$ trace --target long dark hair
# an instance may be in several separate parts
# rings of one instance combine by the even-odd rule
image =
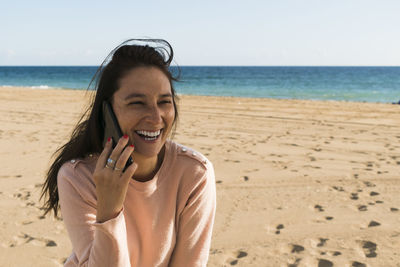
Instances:
[[[104,132],[102,124],[102,103],[106,100],[110,101],[114,93],[118,90],[120,79],[128,72],[136,67],[151,66],[159,68],[168,78],[170,82],[173,99],[173,104],[175,109],[174,128],[173,133],[176,128],[176,122],[178,118],[177,101],[178,100],[172,82],[179,80],[172,73],[169,67],[173,59],[173,50],[171,46],[167,41],[159,39],[131,39],[124,42],[111,51],[98,69],[88,87],[88,91],[93,83],[94,85],[95,95],[90,104],[78,122],[72,133],[70,140],[56,151],[54,155],[55,159],[48,171],[45,183],[43,185],[40,199],[45,198],[45,202],[43,208],[45,215],[52,210],[53,210],[56,217],[59,209],[59,200],[57,182],[57,177],[59,170],[64,163],[72,159],[84,158],[90,154],[100,153],[103,150],[102,143]]]

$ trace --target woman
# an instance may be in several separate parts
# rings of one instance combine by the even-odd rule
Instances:
[[[128,45],[129,40],[112,51],[109,56],[109,63],[100,68],[94,101],[88,110],[89,116],[83,118],[74,131],[70,141],[60,148],[58,156],[50,168],[43,189],[42,196],[48,196],[45,206],[47,214],[52,209],[56,216],[59,204],[73,248],[72,255],[65,261],[65,266],[205,266],[207,262],[216,207],[215,178],[212,164],[201,154],[168,139],[178,117],[176,102],[177,98],[172,83],[175,79],[168,69],[173,57],[173,50],[169,43],[163,40],[144,40],[159,47],[139,44]],[[102,105],[107,100],[111,105],[124,136],[117,140],[114,149],[110,136],[103,146],[104,135]],[[134,163],[124,168],[130,155]]]

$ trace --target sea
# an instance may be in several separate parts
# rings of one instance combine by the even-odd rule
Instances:
[[[264,98],[290,99],[327,100],[392,103],[400,103],[400,67],[346,67],[334,66],[330,67],[304,66],[182,66],[178,67],[170,67],[175,76],[179,74],[179,82],[174,82],[174,86],[178,94]],[[86,90],[98,67],[94,66],[0,66],[0,86],[25,87],[36,89],[43,89],[60,88],[78,90]]]

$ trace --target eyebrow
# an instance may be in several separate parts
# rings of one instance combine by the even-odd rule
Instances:
[[[133,93],[125,97],[125,100],[127,100],[131,98],[145,98],[146,96],[145,94]],[[160,96],[161,98],[168,97],[172,97],[172,94],[170,93],[166,93],[168,94],[161,94]]]

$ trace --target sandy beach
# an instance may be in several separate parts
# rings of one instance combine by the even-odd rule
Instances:
[[[174,140],[202,152],[213,162],[216,172],[217,212],[208,266],[400,266],[400,105],[325,101],[285,100],[192,96],[181,96],[179,125]],[[87,103],[85,92],[70,90],[46,90],[0,87],[0,162],[0,266],[60,266],[71,253],[71,245],[62,221],[50,215],[44,217],[39,198],[41,187],[53,153],[66,141]]]

